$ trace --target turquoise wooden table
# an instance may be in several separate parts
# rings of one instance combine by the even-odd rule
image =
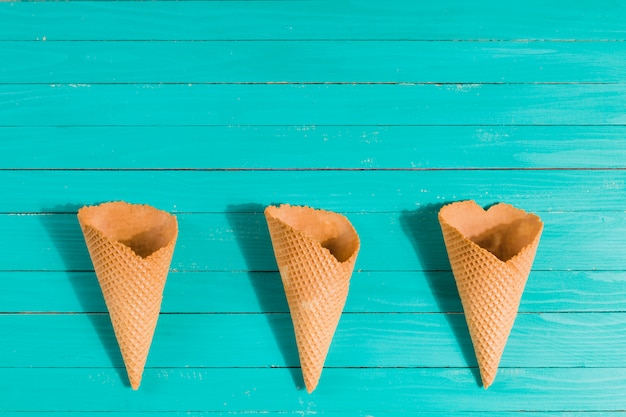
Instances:
[[[0,3],[0,299],[0,414],[14,417],[31,415],[134,416],[310,415],[347,416],[612,416],[626,414],[626,5],[617,1],[465,2],[467,1],[275,1]],[[495,384],[484,391],[436,216],[442,204],[473,198],[483,206],[503,201],[539,215],[546,226]],[[76,217],[78,207],[113,200],[150,204],[177,215],[180,230],[160,316],[140,390],[130,389],[108,315]],[[304,204],[344,213],[359,232],[362,244],[346,305],[317,390],[309,395],[304,389],[290,320],[262,209],[272,203]]]

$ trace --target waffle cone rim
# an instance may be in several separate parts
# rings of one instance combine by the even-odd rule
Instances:
[[[93,205],[86,205],[80,208],[77,213],[77,218],[82,229],[90,228],[94,230],[106,240],[128,254],[144,262],[150,262],[152,257],[160,256],[162,252],[170,251],[175,246],[178,235],[178,218],[173,214],[168,212],[147,204],[139,204],[131,203],[121,200],[117,200]],[[162,246],[145,257],[137,254],[133,248],[111,237],[100,228],[95,226],[91,222],[87,222],[85,218],[87,210],[96,210],[112,205],[122,205],[128,207],[142,207],[156,213],[162,214],[173,219],[175,227],[175,231],[166,245]]]
[[[277,221],[284,225],[289,231],[303,237],[307,240],[314,242],[318,248],[321,248],[324,253],[339,264],[346,264],[353,263],[356,259],[360,250],[360,238],[353,225],[347,217],[339,213],[323,209],[318,209],[303,205],[279,204],[281,205],[268,205],[264,210],[265,217]],[[294,227],[271,213],[274,210],[279,211],[282,209],[289,209],[291,208],[304,209],[313,213],[327,213],[338,217],[348,225],[350,231],[356,239],[356,245],[351,255],[343,261],[341,261],[331,252],[329,248],[323,246],[319,240],[302,230]]]
[[[439,210],[438,217],[440,224],[450,227],[459,236],[474,249],[478,250],[499,263],[507,264],[514,264],[516,259],[534,246],[537,245],[543,230],[544,224],[540,217],[533,213],[528,212],[511,204],[502,202],[493,205],[486,209],[473,200],[463,200],[450,203],[445,205]],[[509,207],[522,214],[536,218],[542,226],[537,230],[536,234],[530,242],[524,246],[512,257],[504,261],[498,258],[495,254],[479,245],[453,225],[449,223],[445,217],[444,211],[448,211],[450,208],[462,206],[466,206],[471,205],[482,210],[485,216],[492,208],[499,207]]]

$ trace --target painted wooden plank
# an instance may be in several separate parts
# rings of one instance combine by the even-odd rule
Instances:
[[[227,272],[171,272],[168,277],[161,312],[166,313],[285,313],[289,311],[278,272]],[[349,295],[343,311],[351,313],[463,312],[451,271],[357,271],[352,276]],[[521,312],[575,312],[626,311],[626,274],[622,271],[540,271],[534,270],[526,286],[520,307]],[[49,312],[79,313],[83,312],[102,313],[107,311],[94,272],[28,272],[0,272],[0,313]]]
[[[626,168],[626,147],[623,142],[626,132],[626,126],[317,126],[209,126],[107,127],[36,127],[20,128],[0,127],[0,168],[242,168],[246,169],[261,168],[406,168],[415,169],[446,168]]]
[[[463,1],[453,0],[424,4],[410,1],[380,2],[373,0],[341,2],[315,1],[225,1],[144,3],[140,2],[81,2],[77,4],[0,4],[0,14],[6,17],[0,28],[0,39],[21,40],[116,40],[139,39],[145,40],[276,39],[336,39],[461,40],[470,39],[493,40],[540,40],[547,39],[570,40],[625,40],[626,34],[623,23],[624,5],[618,2],[573,3],[563,0],[548,3],[533,0],[519,4],[505,4],[491,0],[470,5]]]
[[[300,417],[310,415],[336,417],[393,417],[397,416],[397,412],[375,412],[350,410],[342,412],[328,411],[317,411],[313,412],[299,411],[283,411],[270,414],[278,414],[282,416],[296,416]],[[463,412],[459,413],[441,412],[402,411],[402,415],[414,417],[444,416],[448,417],[455,416],[463,416],[474,417],[478,416],[501,417],[528,417],[531,413],[522,411],[516,412],[487,412],[483,411],[477,412]],[[159,416],[211,417],[234,416],[266,416],[271,413],[267,411],[247,411],[243,412],[231,411],[217,412],[209,411],[205,412],[199,411],[159,411]],[[542,412],[533,412],[532,415],[538,415],[544,417],[623,417],[623,413],[619,412]],[[145,417],[146,412],[115,412],[107,411],[107,417]],[[20,412],[3,412],[3,417],[22,417],[39,416],[41,412]],[[102,412],[80,412],[81,416],[88,417],[102,417]]]
[[[7,83],[258,83],[274,82],[341,83],[495,83],[578,82],[621,82],[626,76],[626,50],[608,42],[546,42],[536,43],[502,42],[322,41],[307,41],[298,42],[274,41],[214,41],[210,42],[150,41],[37,42],[23,41],[5,42],[0,49],[0,62],[4,63],[0,76],[0,82]]]
[[[622,125],[626,123],[626,84],[510,84],[494,85],[472,84],[440,85],[423,84],[377,85],[323,85],[287,84],[262,85],[217,84],[161,85],[157,84],[125,85],[62,84],[42,85],[0,85],[0,126],[56,126],[145,125],[156,126],[189,125],[456,125]]]
[[[146,366],[150,368],[238,368],[299,367],[299,360],[290,316],[286,313],[276,314],[161,314]],[[465,319],[462,314],[357,314],[343,313],[324,366],[329,368],[392,367],[408,368],[413,367],[443,368],[477,366]],[[501,368],[527,368],[626,367],[623,348],[626,331],[626,313],[518,314],[500,364]],[[77,367],[120,368],[124,366],[108,315],[57,315],[19,315],[0,315],[0,367],[73,368]],[[46,340],[44,350],[41,345],[40,340]]]
[[[264,216],[260,213],[178,214],[179,235],[171,267],[175,271],[277,271]],[[435,210],[430,209],[424,214],[383,213],[353,214],[347,215],[361,237],[361,247],[355,270],[378,271],[449,270],[449,264]],[[626,237],[626,212],[611,212],[574,212],[540,213],[545,226],[537,256],[533,265],[536,270],[595,270],[624,271],[623,250]],[[7,271],[47,270],[54,271],[90,271],[92,266],[75,214],[57,215],[0,215],[0,230],[12,239],[0,239],[0,252],[5,254],[0,260],[0,270]]]
[[[147,369],[144,373],[141,389],[136,392],[125,386],[117,369],[97,369],[3,368],[0,372],[0,388],[5,394],[0,402],[0,406],[7,411],[157,411],[161,410],[228,411],[302,411],[311,413],[317,410],[386,412],[423,411],[453,412],[476,411],[509,412],[523,410],[532,412],[551,411],[618,411],[625,408],[626,369],[622,368],[578,368],[500,369],[497,381],[486,391],[477,385],[473,369],[325,369],[322,382],[313,394],[295,388],[291,369],[277,369]],[[36,401],[24,401],[20,394],[27,390]]]
[[[309,415],[335,417],[396,417],[398,412],[374,412],[353,410],[341,412],[321,410],[312,412],[302,411],[284,411],[272,413],[265,411],[246,411],[242,412],[232,411],[215,412],[211,411],[204,412],[200,411],[159,411],[159,416],[211,417],[234,416],[266,416],[270,414],[277,414],[283,416],[296,416],[300,417]],[[614,412],[595,411],[585,412],[574,411],[562,412],[536,412],[530,413],[525,411],[501,412],[493,412],[489,411],[471,412],[464,411],[459,413],[422,411],[402,411],[402,415],[414,417],[445,416],[445,417],[460,416],[475,417],[479,416],[500,417],[528,417],[529,415],[547,417],[623,417],[623,413],[618,411]],[[107,411],[107,417],[145,417],[146,413],[141,411],[133,412],[115,412]],[[39,416],[41,412],[4,412],[2,416],[11,417],[22,417]],[[80,412],[81,416],[90,417],[101,417],[103,412]]]
[[[624,272],[605,272],[594,273],[583,271],[577,272],[569,271],[566,277],[560,279],[553,275],[536,271],[528,282],[523,295],[520,311],[579,311],[583,310],[602,311],[625,311],[626,304],[623,292],[618,288],[626,277]]]
[[[0,171],[0,191],[12,198],[0,200],[0,213],[76,213],[78,208],[107,201],[119,200],[147,204],[176,213],[200,212],[219,213],[261,213],[266,205],[281,203],[305,205],[346,213],[401,212],[407,217],[434,217],[442,204],[460,200],[473,199],[483,206],[503,201],[533,212],[558,211],[623,211],[626,186],[626,170],[573,171],[533,170],[479,170],[397,170],[379,171],[375,170],[267,171],[242,171],[236,170],[214,171],[135,171],[113,170]]]

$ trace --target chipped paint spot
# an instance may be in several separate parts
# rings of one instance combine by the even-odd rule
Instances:
[[[625,184],[624,180],[614,180],[610,181],[606,179],[603,183],[603,188],[609,190],[620,190],[624,189]]]
[[[465,92],[469,92],[473,90],[479,89],[482,86],[479,84],[451,84],[446,87],[450,91],[455,91],[465,93]]]
[[[491,143],[500,142],[508,138],[509,138],[509,134],[503,132],[491,131],[492,130],[477,129],[474,135],[478,142],[483,143]]]

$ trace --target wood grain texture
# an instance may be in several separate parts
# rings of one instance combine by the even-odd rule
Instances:
[[[259,85],[219,84],[132,84],[98,85],[94,84],[0,85],[0,126],[61,126],[144,125],[155,126],[208,125],[427,125],[622,125],[626,123],[626,84],[508,84],[500,85],[466,84],[439,85],[433,84],[363,85],[289,84]]]
[[[246,411],[244,415],[251,416],[266,416],[269,414],[276,414],[284,416],[300,416],[313,414],[322,416],[341,417],[353,416],[362,417],[389,417],[396,416],[398,412],[374,412],[349,410],[351,411],[282,411],[273,413],[266,411]],[[409,410],[402,411],[402,415],[414,417],[441,416],[465,416],[474,417],[487,415],[491,417],[519,417],[521,412],[489,412],[481,411],[477,412],[465,411],[461,412],[439,411],[418,411]],[[601,412],[593,411],[587,412],[573,411],[541,412],[540,415],[544,417],[554,417],[558,416],[575,417],[619,417],[624,415],[620,412]],[[231,411],[216,412],[186,411],[159,411],[158,415],[163,416],[210,417],[221,417],[234,415]],[[134,412],[130,411],[109,411],[106,416],[117,417],[132,417],[145,416],[146,412],[138,411]],[[40,412],[25,412],[4,412],[4,415],[10,417],[27,417],[40,415]],[[81,416],[94,417],[101,417],[102,412],[88,412],[80,411]],[[522,415],[526,416],[539,413],[533,413],[524,411]]]
[[[232,170],[209,172],[200,171],[122,170],[101,171],[79,170],[49,170],[0,171],[0,182],[4,193],[11,195],[11,199],[0,200],[0,213],[23,214],[54,213],[75,213],[80,207],[115,200],[149,204],[174,213],[261,213],[266,205],[281,203],[299,204],[346,213],[369,213],[392,212],[402,213],[416,221],[427,219],[436,222],[437,211],[443,204],[472,198],[484,207],[502,201],[531,212],[606,211],[609,216],[612,211],[623,211],[626,186],[626,170],[537,170],[529,171],[507,170],[387,170],[288,170],[246,171]]]
[[[0,29],[0,40],[201,40],[298,39],[321,40],[333,39],[432,40],[480,40],[491,41],[514,40],[555,40],[576,41],[597,40],[616,41],[626,39],[626,30],[623,24],[624,6],[621,2],[606,1],[591,3],[577,3],[561,0],[548,3],[537,0],[516,4],[503,4],[496,0],[490,0],[472,4],[459,0],[449,0],[428,4],[407,1],[384,3],[374,0],[358,0],[336,2],[318,1],[212,1],[184,2],[166,1],[148,5],[137,2],[122,4],[95,1],[76,4],[2,4],[1,12],[7,16],[6,23]]]
[[[360,417],[387,417],[396,416],[397,412],[378,412],[358,411],[352,410],[347,412],[329,411],[317,411],[313,412],[297,411],[284,411],[273,413],[266,411],[246,411],[244,415],[251,416],[266,416],[269,414],[278,414],[284,416],[300,416],[312,414],[324,416],[339,417],[355,416]],[[467,416],[474,417],[487,415],[491,417],[519,417],[520,412],[468,412],[466,411],[455,413],[448,411],[443,412],[429,411],[402,411],[402,415],[415,417],[438,416]],[[541,412],[540,416],[549,417],[561,416],[572,417],[618,417],[624,415],[620,412],[583,412],[562,411],[558,412]],[[178,411],[160,411],[159,416],[214,417],[231,416],[234,414],[229,411],[220,412]],[[107,412],[107,416],[116,417],[132,417],[145,416],[146,413],[141,411],[133,412],[125,411],[119,412],[114,411]],[[6,417],[27,417],[40,415],[40,412],[3,412]],[[101,417],[102,412],[88,412],[80,411],[81,416],[92,417]],[[524,411],[522,415],[529,415],[533,413],[525,412]]]
[[[621,82],[626,75],[626,68],[620,64],[626,61],[626,50],[616,49],[612,43],[602,42],[569,43],[557,42],[524,43],[516,42],[473,42],[355,41],[241,41],[183,42],[179,41],[51,42],[12,41],[0,48],[0,61],[4,62],[1,79],[2,83],[72,83],[76,84],[119,83],[391,83],[515,83]]]
[[[0,169],[28,168],[115,169],[179,169],[283,169],[287,168],[310,169],[416,169],[557,168],[626,168],[626,147],[623,140],[626,136],[626,126],[326,126],[308,125],[304,126],[169,126],[149,127],[143,126],[121,127],[0,127],[3,151],[0,155]]]
[[[341,417],[355,416],[358,417],[389,417],[396,416],[397,412],[378,412],[358,411],[352,410],[343,412],[339,411],[283,411],[272,413],[265,411],[246,411],[244,415],[251,416],[266,416],[269,414],[277,414],[283,416],[300,416],[313,414],[322,416]],[[520,412],[469,412],[465,411],[456,413],[448,411],[443,412],[429,411],[402,411],[402,415],[414,417],[441,416],[467,416],[474,417],[487,415],[491,417],[519,417]],[[549,417],[563,416],[570,417],[618,417],[624,415],[620,412],[580,412],[563,411],[559,412],[541,412],[540,416]],[[231,411],[216,412],[186,411],[160,411],[157,415],[171,417],[177,416],[194,417],[221,417],[234,415]],[[146,412],[138,411],[134,412],[128,411],[112,411],[107,413],[107,416],[114,417],[134,417],[145,416]],[[25,412],[3,412],[6,417],[27,417],[40,415],[40,412]],[[101,417],[102,412],[88,412],[80,411],[81,416],[92,417]],[[521,415],[531,415],[532,413],[526,412]]]
[[[626,370],[622,368],[567,368],[501,369],[497,380],[489,390],[479,389],[472,369],[430,369],[426,368],[390,369],[325,369],[322,384],[312,395],[296,389],[291,370],[282,368],[250,370],[233,368],[219,369],[177,368],[149,369],[145,371],[141,390],[135,393],[123,384],[117,369],[105,368],[2,368],[0,372],[0,388],[7,395],[4,406],[7,411],[92,411],[103,409],[114,411],[205,410],[223,412],[235,409],[243,411],[298,411],[311,413],[318,409],[339,412],[395,412],[414,411],[417,404],[422,412],[507,411],[619,411],[625,407]],[[19,394],[27,389],[38,401],[23,402]],[[360,398],[359,404],[355,405],[351,398]],[[449,401],[451,395],[459,401]]]

